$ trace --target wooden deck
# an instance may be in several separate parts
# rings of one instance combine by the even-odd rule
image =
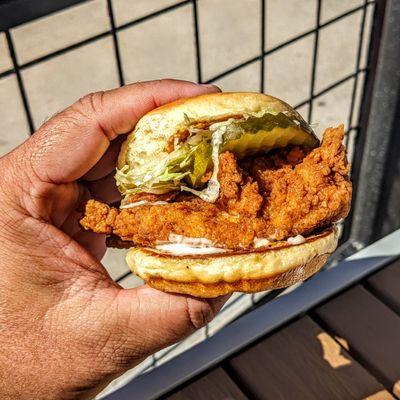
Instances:
[[[400,258],[392,264],[295,320],[230,358],[223,361],[215,368],[186,384],[164,398],[172,400],[283,399],[309,400],[314,399],[360,399],[379,400],[400,398]]]

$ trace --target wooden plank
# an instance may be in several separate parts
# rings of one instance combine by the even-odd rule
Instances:
[[[350,352],[354,352],[358,359],[388,388],[392,390],[395,395],[400,396],[400,317],[372,294],[360,286],[356,286],[317,309],[316,313],[332,332],[340,337],[349,346]]]
[[[229,399],[234,400],[245,400],[247,398],[235,384],[225,371],[221,368],[217,368],[217,369],[190,384],[167,398],[169,400],[225,400]]]
[[[242,353],[231,359],[228,364],[229,371],[234,378],[235,382],[240,382],[253,399],[282,399],[311,400],[330,399],[334,400],[351,399],[363,399],[373,395],[377,399],[392,399],[391,395],[372,376],[347,354],[345,350],[307,316],[288,326]]]
[[[377,273],[367,280],[368,287],[372,290],[374,295],[378,297],[398,314],[400,315],[400,259],[394,263]]]

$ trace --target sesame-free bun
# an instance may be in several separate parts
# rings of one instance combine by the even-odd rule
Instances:
[[[132,271],[152,287],[164,291],[191,295],[196,297],[211,298],[234,292],[257,292],[270,289],[283,288],[304,280],[319,270],[326,262],[330,254],[336,249],[338,241],[338,233],[336,228],[332,227],[316,235],[306,237],[305,243],[290,245],[286,241],[275,242],[267,247],[249,251],[220,253],[211,255],[191,255],[177,256],[149,248],[132,248],[126,256],[126,260]]]

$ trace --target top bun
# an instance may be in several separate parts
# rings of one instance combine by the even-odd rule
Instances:
[[[302,117],[288,104],[274,97],[265,94],[245,92],[207,94],[178,100],[155,109],[143,116],[137,124],[134,131],[130,133],[122,146],[118,161],[119,170],[127,163],[131,168],[163,156],[166,154],[165,148],[169,138],[187,125],[187,118],[196,122],[207,121],[214,121],[245,114],[252,114],[262,112],[268,112],[277,113],[282,112],[306,125]]]

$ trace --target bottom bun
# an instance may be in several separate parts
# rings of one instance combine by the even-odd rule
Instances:
[[[306,279],[320,269],[326,262],[330,254],[336,249],[338,241],[337,229],[331,228],[319,234],[307,237],[305,242],[297,245],[290,245],[286,242],[275,242],[271,246],[254,250],[250,252],[221,253],[210,255],[172,255],[148,248],[134,248],[129,251],[126,258],[128,264],[132,271],[139,276],[149,285],[161,291],[185,294],[197,297],[212,298],[234,292],[255,292],[286,287]]]
[[[256,279],[240,280],[233,282],[220,282],[212,284],[170,281],[160,278],[149,278],[146,283],[153,288],[166,292],[178,293],[190,295],[195,297],[212,298],[235,292],[244,292],[251,293],[274,289],[287,287],[304,280],[318,271],[326,262],[329,255],[325,254],[316,257],[307,264],[292,269],[283,273],[278,274],[274,276],[262,279]]]

